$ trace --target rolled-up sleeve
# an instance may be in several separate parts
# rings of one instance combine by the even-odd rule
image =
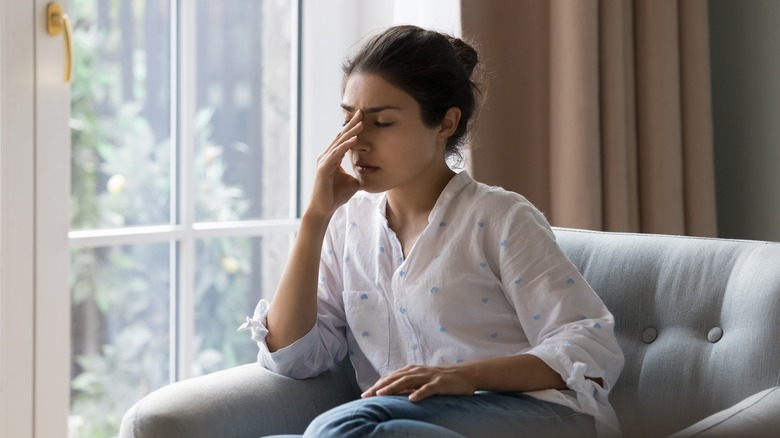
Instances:
[[[506,246],[500,255],[501,273],[508,299],[512,302],[531,346],[525,353],[537,356],[562,377],[569,389],[575,391],[579,407],[604,424],[617,424],[608,399],[609,391],[616,382],[624,363],[624,357],[614,334],[614,318],[604,304],[555,242],[555,237],[546,220],[533,206],[523,203],[508,218],[502,238],[504,242],[517,242],[516,246]],[[603,387],[591,379],[602,379]]]
[[[345,357],[348,350],[346,338],[346,321],[342,296],[340,259],[339,254],[343,252],[343,242],[339,242],[333,230],[341,222],[334,216],[325,239],[320,262],[317,298],[318,302],[317,321],[306,334],[291,344],[275,351],[270,351],[266,343],[267,330],[267,315],[272,305],[267,300],[260,300],[251,318],[247,317],[245,323],[239,327],[239,331],[250,330],[252,339],[258,344],[259,350],[257,358],[260,364],[271,371],[293,378],[300,379],[317,376]]]

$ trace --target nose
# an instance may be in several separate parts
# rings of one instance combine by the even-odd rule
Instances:
[[[357,151],[364,152],[370,150],[370,142],[365,132],[361,132],[357,134],[357,140],[355,144],[351,149],[353,151]]]

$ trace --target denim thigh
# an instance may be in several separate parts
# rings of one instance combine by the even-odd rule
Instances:
[[[448,438],[479,437],[566,437],[570,436],[585,437],[596,437],[595,424],[592,416],[577,412],[568,407],[543,401],[521,393],[488,393],[465,396],[434,396],[418,402],[410,402],[406,396],[379,396],[356,400],[334,408],[318,416],[307,428],[304,437],[326,438],[331,437],[347,438],[356,437],[394,438],[407,437]]]

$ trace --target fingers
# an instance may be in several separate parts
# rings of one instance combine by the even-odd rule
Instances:
[[[386,376],[377,381],[374,385],[363,393],[361,397],[367,397],[379,395],[389,395],[406,393],[410,393],[417,389],[421,385],[431,380],[431,372],[425,372],[424,369],[413,366],[406,366],[389,375]]]
[[[408,398],[413,402],[418,402],[427,398],[437,393],[436,384],[435,382],[431,382],[422,386],[418,389],[410,394]]]
[[[322,166],[331,167],[337,164],[340,164],[347,152],[357,144],[357,135],[362,131],[363,127],[362,122],[359,122],[344,133],[340,135],[338,141],[333,143],[320,154],[318,161]]]
[[[362,397],[402,394],[409,394],[409,400],[414,402],[422,400],[436,394],[461,395],[472,395],[476,389],[464,376],[459,374],[457,369],[449,367],[407,366],[381,379],[364,393]]]
[[[361,110],[357,110],[353,115],[351,119],[346,123],[340,134],[343,134],[347,132],[352,128],[359,123],[361,123],[363,119],[363,113]]]
[[[351,138],[357,135],[363,128],[362,120],[363,118],[363,114],[361,110],[358,110],[331,142],[320,155],[320,159],[329,153],[334,149],[338,147]]]

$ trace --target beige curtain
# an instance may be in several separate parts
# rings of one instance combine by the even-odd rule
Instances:
[[[461,0],[463,35],[477,43],[486,71],[486,99],[474,132],[476,144],[468,160],[469,169],[476,179],[521,193],[543,211],[553,225],[601,230],[716,236],[716,221],[711,116],[707,0]]]

